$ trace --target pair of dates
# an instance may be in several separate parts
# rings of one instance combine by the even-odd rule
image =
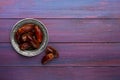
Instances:
[[[43,57],[41,61],[42,64],[45,64],[53,60],[54,59],[59,57],[58,51],[54,48],[50,46],[47,46],[45,53],[46,51],[46,53]]]
[[[21,27],[15,32],[15,39],[18,44],[20,49],[24,51],[25,50],[34,50],[39,48],[43,38],[43,34],[41,30],[38,25],[30,23],[26,24],[25,24]]]

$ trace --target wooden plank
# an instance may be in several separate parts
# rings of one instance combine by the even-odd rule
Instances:
[[[45,65],[46,66],[120,66],[120,53],[119,55],[120,49],[120,43],[89,43],[49,43],[49,45],[54,46],[58,51],[60,55],[60,58],[56,59]],[[24,57],[18,54],[13,50],[11,45],[9,44],[11,43],[0,43],[0,66],[44,66],[42,65],[41,64],[41,60],[43,56],[45,53],[43,52],[42,54],[35,57],[30,58],[26,57]]]
[[[0,80],[119,80],[120,78],[120,67],[0,67]]]
[[[43,22],[46,26],[48,30],[49,34],[49,42],[120,42],[120,20],[118,19],[49,19],[45,18],[47,19],[37,19]],[[0,37],[3,37],[1,38],[0,38],[0,42],[10,42],[9,36],[10,38],[10,32],[13,26],[16,22],[20,20],[20,19],[11,18],[5,19],[1,19],[0,17]]]
[[[119,11],[120,5],[119,6],[120,0],[86,0],[74,0],[76,1],[71,0],[67,1],[67,0],[35,0],[27,0],[23,1],[19,0],[8,0],[10,1],[1,0],[0,3],[0,18],[24,18],[28,17],[37,18],[120,18],[120,9]]]

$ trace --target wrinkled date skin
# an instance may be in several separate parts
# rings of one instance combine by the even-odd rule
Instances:
[[[24,25],[20,28],[19,28],[17,32],[19,33],[17,34],[21,34],[19,35],[23,34],[32,30],[34,26],[34,24],[26,24]]]
[[[50,54],[46,54],[42,59],[41,63],[44,64],[45,64],[54,59],[54,57],[53,53],[48,53]]]
[[[29,23],[31,24],[25,24],[21,27],[15,32],[15,39],[18,44],[19,44],[19,48],[24,51],[25,50],[33,50],[38,49],[42,41],[42,37],[43,37],[42,33],[38,25],[33,24]]]
[[[38,42],[42,42],[42,33],[38,26],[35,26],[34,29],[35,30],[36,38]]]
[[[47,46],[46,50],[46,54],[53,53],[54,57],[57,58],[59,57],[58,51],[52,47],[51,46]]]
[[[20,41],[23,42],[27,42],[28,40],[28,43],[30,39],[30,41],[33,40],[33,33],[29,32],[27,33],[26,33],[22,35],[21,36]]]
[[[45,64],[53,60],[54,59],[59,57],[58,51],[53,48],[54,47],[48,46],[47,45],[46,52],[46,53],[44,57],[42,58],[41,63],[44,64]]]
[[[31,47],[29,43],[25,42],[27,43],[20,44],[20,46],[19,46],[21,50],[27,50]]]
[[[31,46],[37,49],[38,47],[39,49],[39,42],[35,39],[34,38],[29,42],[33,45]]]

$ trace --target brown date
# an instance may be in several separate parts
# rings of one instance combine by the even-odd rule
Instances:
[[[19,28],[17,32],[19,35],[23,34],[32,30],[34,26],[34,24],[25,24],[20,28]]]
[[[37,41],[40,43],[42,42],[42,33],[38,26],[35,26],[34,28],[36,36]]]
[[[30,42],[32,45],[32,47],[36,49],[40,47],[38,46],[40,46],[38,41],[33,38]]]
[[[28,39],[27,35],[28,37],[28,34],[23,34],[21,37],[21,41],[24,42],[26,42]]]
[[[48,63],[49,62],[55,58],[58,58],[59,56],[58,51],[57,53],[57,49],[56,51],[53,47],[49,46],[46,48],[46,53],[44,57],[42,58],[41,63],[44,64]]]
[[[26,33],[22,35],[21,36],[21,40],[19,41],[24,42],[28,41],[29,42],[31,40],[33,40],[33,33],[29,32],[27,33]]]
[[[58,51],[52,47],[51,46],[47,46],[46,50],[46,54],[53,53],[54,57],[57,58],[59,57]]]
[[[52,53],[48,53],[50,54],[45,55],[42,59],[41,63],[44,64],[48,63],[49,61],[53,60],[54,56]]]
[[[20,36],[17,31],[15,34],[15,37],[14,37],[17,43],[20,44]]]
[[[32,46],[28,43],[22,43],[24,44],[20,44],[19,48],[22,50],[26,50],[30,48]]]

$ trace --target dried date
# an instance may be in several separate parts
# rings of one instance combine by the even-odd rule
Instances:
[[[54,56],[52,53],[48,53],[50,54],[45,55],[42,59],[41,63],[44,64],[48,63],[49,61],[53,60]]]
[[[21,50],[25,51],[23,50],[27,50],[32,46],[28,43],[22,43],[24,44],[20,44],[20,46],[19,46]]]
[[[44,64],[48,63],[49,62],[55,58],[58,58],[59,56],[58,51],[57,53],[57,49],[56,51],[53,47],[49,46],[46,48],[46,53],[44,57],[42,58],[41,63]]]
[[[20,28],[18,29],[17,33],[20,35],[28,32],[32,30],[33,30],[34,24],[25,24]]]
[[[36,36],[37,41],[40,43],[42,42],[42,33],[38,26],[35,26],[34,28]]]
[[[29,32],[24,34],[21,36],[21,42],[25,42],[27,41],[30,42],[28,41],[33,40],[33,33]]]
[[[37,48],[35,49],[39,48],[39,42],[33,38],[30,42],[34,48]]]
[[[15,40],[19,45],[20,43],[20,36],[17,31],[15,34]]]
[[[54,57],[57,58],[59,57],[58,51],[52,47],[51,46],[47,46],[46,51],[47,54],[52,53],[53,53]]]

